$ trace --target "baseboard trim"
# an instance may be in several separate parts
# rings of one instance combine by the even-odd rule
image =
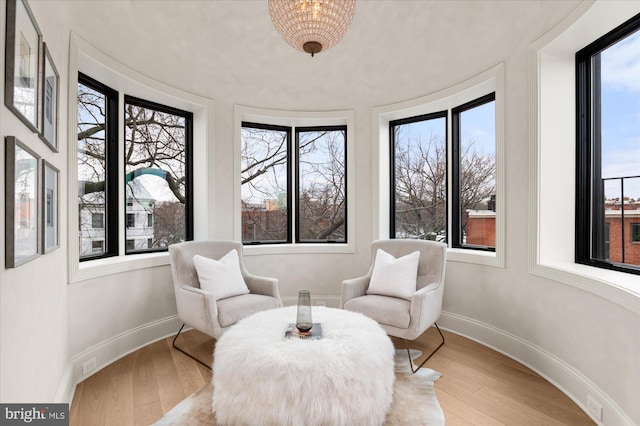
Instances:
[[[54,399],[54,403],[67,403],[71,404],[72,399],[75,392],[75,382],[73,378],[73,367],[71,362],[69,362],[66,367],[62,378],[59,385],[58,390]]]
[[[76,355],[72,358],[71,363],[64,375],[56,397],[61,399],[61,402],[67,402],[71,404],[75,390],[75,386],[92,375],[121,358],[145,346],[175,334],[182,323],[176,314],[140,326],[117,335],[93,346]],[[82,373],[82,364],[94,357],[96,368],[84,375]]]
[[[633,424],[632,419],[620,408],[618,404],[588,378],[576,369],[551,353],[519,337],[485,323],[463,316],[444,311],[438,321],[439,327],[470,339],[499,352],[523,364],[547,380],[575,402],[598,425],[628,425]],[[587,396],[592,396],[603,405],[602,420],[594,418],[587,408]]]

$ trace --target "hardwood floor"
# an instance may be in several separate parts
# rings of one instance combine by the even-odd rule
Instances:
[[[425,365],[442,373],[442,377],[435,383],[436,394],[445,414],[447,425],[590,425],[594,424],[582,410],[554,386],[526,367],[488,348],[455,334],[443,331],[447,342]],[[152,424],[178,403],[212,379],[210,371],[171,347],[172,338],[166,338],[128,355],[93,375],[77,386],[70,414],[70,426],[92,426],[145,425]],[[181,334],[178,344],[207,362],[212,362],[214,340],[196,330]],[[412,345],[427,353],[440,337],[431,329]]]

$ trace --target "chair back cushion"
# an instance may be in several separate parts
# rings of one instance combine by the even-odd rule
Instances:
[[[416,290],[417,274],[420,255],[420,251],[415,251],[409,254],[397,258],[381,249],[378,249],[375,257],[371,279],[366,294],[371,295],[379,295],[395,297],[410,300]]]
[[[174,286],[179,287],[183,285],[200,288],[199,280],[193,260],[195,255],[199,255],[211,259],[219,260],[231,250],[236,250],[238,255],[240,269],[243,277],[246,273],[243,262],[242,253],[242,244],[234,241],[188,241],[175,244],[169,246],[170,261],[174,280]]]
[[[242,276],[239,265],[239,260],[237,251],[232,249],[226,254],[218,260],[211,259],[200,255],[195,255],[193,261],[196,269],[200,284],[200,288],[213,294],[216,300],[249,293],[249,290]]]
[[[372,255],[374,259],[378,249],[381,249],[397,258],[403,256],[407,255],[415,251],[420,251],[417,274],[416,287],[417,291],[432,283],[444,284],[447,248],[446,244],[438,242],[426,240],[402,239],[390,239],[388,240],[377,240],[372,243]]]

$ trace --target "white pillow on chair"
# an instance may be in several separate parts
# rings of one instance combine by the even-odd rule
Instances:
[[[248,293],[250,292],[242,276],[239,264],[239,258],[236,250],[233,249],[220,259],[216,260],[198,255],[193,256],[193,260],[200,284],[201,289],[212,293],[217,300]]]
[[[377,250],[371,279],[366,294],[382,295],[411,300],[412,295],[415,293],[420,252],[416,251],[407,255],[397,258],[381,249]]]

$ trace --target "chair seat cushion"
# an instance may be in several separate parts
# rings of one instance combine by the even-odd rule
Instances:
[[[344,304],[344,308],[350,311],[359,312],[374,320],[378,323],[405,329],[409,327],[410,321],[410,308],[411,304],[408,300],[392,297],[376,295],[367,295],[351,299]]]
[[[279,307],[279,303],[276,298],[269,296],[254,294],[245,294],[217,300],[218,316],[218,320],[222,328],[227,327],[236,323],[242,319],[260,311],[271,309]]]

